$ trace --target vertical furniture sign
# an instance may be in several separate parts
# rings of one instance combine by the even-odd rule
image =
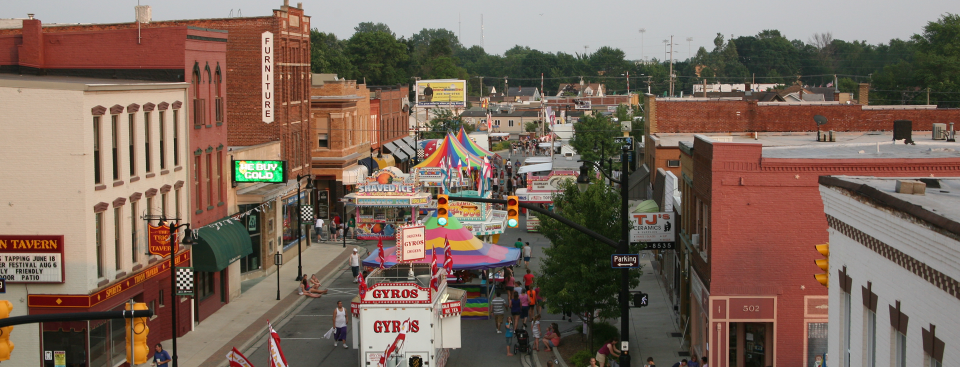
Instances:
[[[272,123],[274,119],[273,107],[274,103],[274,79],[273,75],[274,59],[273,33],[268,31],[262,33],[261,51],[262,55],[261,59],[262,63],[262,120],[266,123]]]

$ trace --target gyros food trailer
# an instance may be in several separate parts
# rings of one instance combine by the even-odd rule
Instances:
[[[412,358],[419,357],[422,366],[444,367],[450,351],[461,347],[461,330],[460,317],[466,291],[447,287],[445,273],[442,266],[439,270],[438,291],[431,288],[431,270],[428,264],[400,264],[386,269],[375,269],[364,279],[367,288],[363,295],[355,297],[350,305],[359,330],[355,330],[359,336],[360,367],[376,367],[387,350],[391,350],[384,365],[390,367],[405,367]]]

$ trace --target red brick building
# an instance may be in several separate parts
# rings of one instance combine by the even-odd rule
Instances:
[[[680,146],[684,162],[692,162],[692,168],[683,167],[681,183],[682,203],[677,248],[686,255],[680,257],[683,296],[690,302],[681,306],[681,313],[689,318],[692,354],[709,355],[711,366],[725,367],[782,366],[809,366],[815,355],[826,353],[827,291],[812,276],[820,271],[813,261],[822,257],[813,246],[828,242],[828,228],[818,186],[818,177],[827,175],[918,177],[935,171],[937,176],[955,176],[960,173],[960,158],[954,151],[956,144],[914,135],[917,145],[893,144],[891,133],[837,133],[835,142],[817,142],[815,133],[761,133],[754,138],[753,134],[696,135],[692,134],[660,134],[661,143]]]
[[[188,100],[127,106],[126,110],[111,108],[109,114],[119,116],[123,125],[133,127],[129,136],[142,135],[144,126],[151,131],[156,123],[161,152],[169,150],[171,154],[160,154],[155,157],[136,157],[144,166],[130,168],[130,183],[187,169],[188,183],[181,182],[172,190],[168,187],[160,194],[148,192],[140,207],[146,212],[151,204],[154,209],[163,206],[175,207],[181,218],[195,228],[206,226],[227,216],[225,193],[229,181],[226,156],[228,112],[226,90],[227,32],[181,25],[138,30],[134,28],[60,27],[43,27],[39,19],[23,20],[23,28],[4,30],[0,37],[0,71],[10,73],[75,76],[189,83]],[[227,269],[217,269],[195,262],[191,265],[197,268],[198,295],[195,299],[197,313],[192,315],[189,303],[178,303],[179,336],[190,330],[191,320],[201,320],[230,301]],[[119,302],[133,297],[147,303],[158,301],[159,289],[169,293],[169,277],[164,273],[143,285],[112,296]],[[158,325],[150,337],[151,343],[171,338],[168,317],[167,313],[159,313],[149,326]],[[149,266],[125,275],[123,279],[135,279],[154,266]],[[115,307],[114,303],[104,302],[99,307]],[[145,225],[136,232],[146,234]],[[142,143],[136,137],[129,144]],[[57,311],[37,308],[36,312]],[[208,245],[202,237],[200,246]],[[159,48],[166,52],[150,52]]]
[[[409,133],[408,123],[409,119],[408,101],[409,87],[405,85],[395,86],[373,86],[369,87],[371,94],[371,115],[377,115],[373,125],[375,136],[371,148],[378,149],[382,146],[389,148],[383,152],[392,152],[398,157],[397,166],[404,170],[409,167],[415,152],[413,140]],[[391,149],[391,142],[397,148]]]

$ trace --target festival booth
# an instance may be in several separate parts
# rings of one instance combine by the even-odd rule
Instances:
[[[449,217],[447,226],[438,226],[436,217],[431,217],[425,224],[425,239],[424,258],[411,262],[415,264],[430,264],[435,250],[437,263],[445,263],[447,259],[445,255],[445,239],[450,243],[452,270],[457,273],[459,278],[455,287],[463,289],[466,293],[462,317],[485,319],[489,317],[488,298],[490,288],[483,282],[473,282],[468,271],[475,270],[488,270],[515,265],[521,256],[521,250],[497,245],[481,241],[454,217]],[[394,267],[397,263],[397,246],[383,249],[383,262],[385,267]],[[362,262],[364,267],[379,267],[381,250],[377,249]]]
[[[419,192],[420,187],[418,183],[407,179],[396,173],[394,169],[389,168],[375,172],[363,182],[357,184],[357,191],[344,196],[348,201],[356,207],[356,238],[362,240],[395,239],[398,226],[415,222],[419,208],[427,205],[430,199],[430,194]]]
[[[547,176],[536,176],[528,173],[528,187],[515,190],[519,201],[529,203],[540,204],[546,208],[552,208],[554,193],[562,192],[565,181],[576,181],[577,171],[556,170],[558,171],[551,171]],[[538,232],[539,222],[539,218],[532,214],[531,211],[525,211],[526,221],[526,228],[528,232]]]

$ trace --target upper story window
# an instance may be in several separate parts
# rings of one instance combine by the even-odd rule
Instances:
[[[224,120],[224,107],[222,95],[222,78],[221,69],[218,63],[214,76],[215,102],[215,119],[218,126],[222,124]]]
[[[94,172],[95,184],[100,184],[102,181],[101,173],[102,175],[101,153],[100,149],[101,135],[101,123],[100,116],[93,116],[93,126],[94,150],[93,154],[94,162]]]

